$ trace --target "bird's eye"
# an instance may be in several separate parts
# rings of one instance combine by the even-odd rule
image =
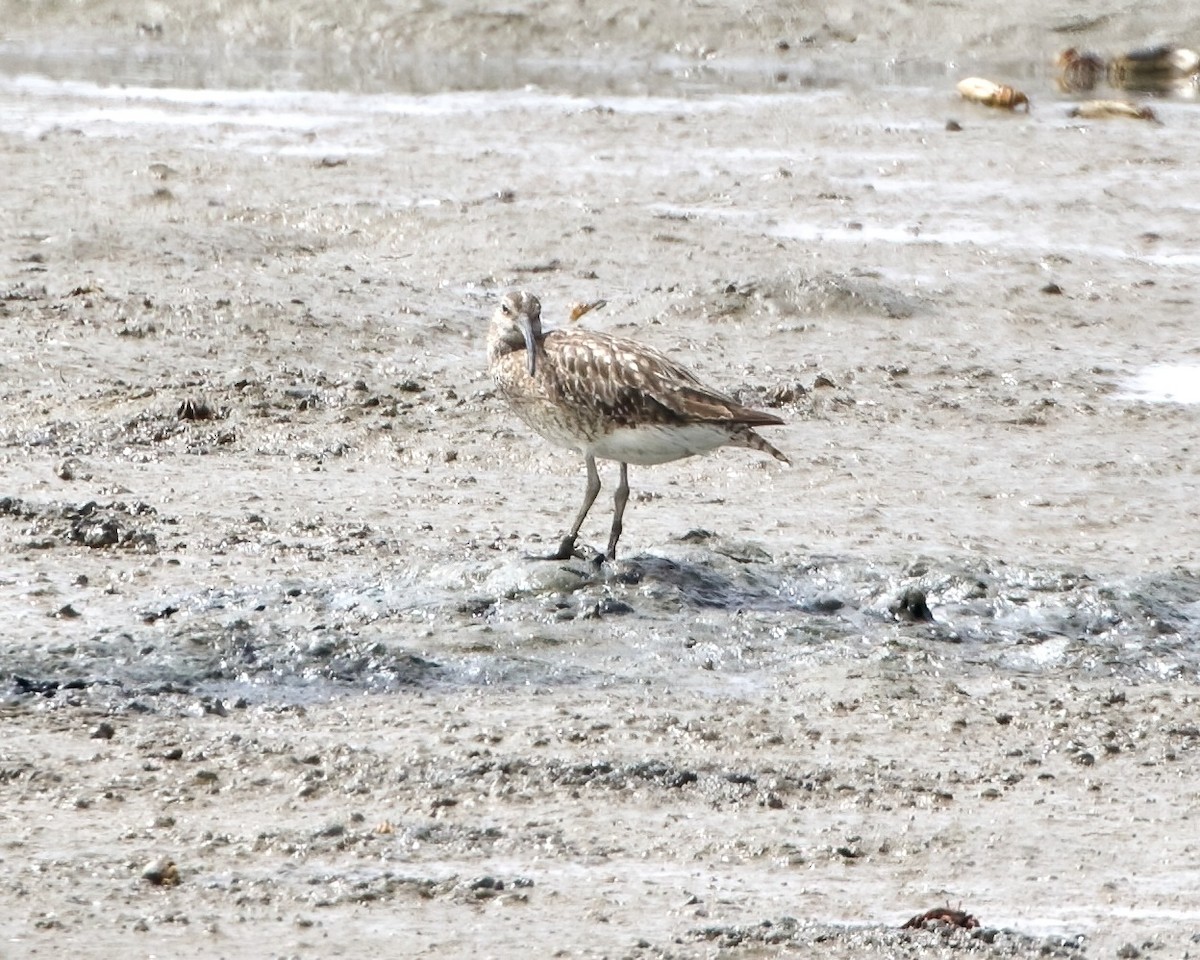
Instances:
[[[501,304],[501,312],[506,316],[512,316],[514,313],[513,306],[508,302],[506,301]]]

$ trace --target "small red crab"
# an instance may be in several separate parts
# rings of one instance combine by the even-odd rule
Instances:
[[[927,923],[934,923],[966,929],[980,928],[980,922],[972,915],[960,909],[955,909],[947,905],[945,906],[932,908],[911,918],[902,925],[901,929],[924,929]]]

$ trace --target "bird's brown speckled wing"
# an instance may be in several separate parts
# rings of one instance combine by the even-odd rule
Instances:
[[[555,330],[545,335],[542,345],[551,361],[545,365],[546,387],[555,400],[600,414],[618,425],[642,425],[700,423],[723,423],[756,426],[783,424],[779,417],[744,406],[701,383],[696,376],[659,352],[640,343],[586,331]]]

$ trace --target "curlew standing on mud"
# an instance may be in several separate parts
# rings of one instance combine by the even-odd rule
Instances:
[[[488,371],[518,416],[547,440],[582,453],[587,468],[587,483],[581,507],[557,551],[543,559],[562,560],[575,556],[580,528],[601,487],[595,459],[616,460],[620,467],[620,481],[614,496],[614,513],[606,555],[612,561],[622,530],[622,517],[629,493],[628,464],[655,465],[711,451],[725,445],[757,449],[787,464],[790,460],[751,428],[784,424],[780,418],[742,405],[700,382],[696,376],[658,351],[637,342],[583,330],[541,331],[541,302],[529,292],[505,293],[493,317],[488,335]]]

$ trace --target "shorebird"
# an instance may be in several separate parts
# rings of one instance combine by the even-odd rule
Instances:
[[[1107,64],[1098,54],[1082,52],[1073,46],[1062,51],[1056,56],[1055,64],[1058,69],[1058,86],[1065,92],[1085,92],[1093,90],[1104,76],[1107,70]]]
[[[542,330],[540,300],[528,291],[505,293],[493,315],[488,337],[489,372],[516,414],[545,439],[583,454],[588,476],[583,502],[556,553],[539,559],[562,560],[581,555],[576,547],[580,529],[601,488],[596,459],[617,460],[620,480],[614,495],[614,514],[605,558],[614,560],[629,492],[628,464],[654,465],[705,453],[723,446],[746,447],[764,452],[787,464],[791,460],[754,431],[754,427],[784,424],[777,416],[750,408],[703,384],[695,375],[653,348],[631,340],[578,329]]]
[[[1160,46],[1132,51],[1112,58],[1108,65],[1109,82],[1115,87],[1150,92],[1166,92],[1176,87],[1185,86],[1200,70],[1200,55],[1192,50],[1171,45]]]

